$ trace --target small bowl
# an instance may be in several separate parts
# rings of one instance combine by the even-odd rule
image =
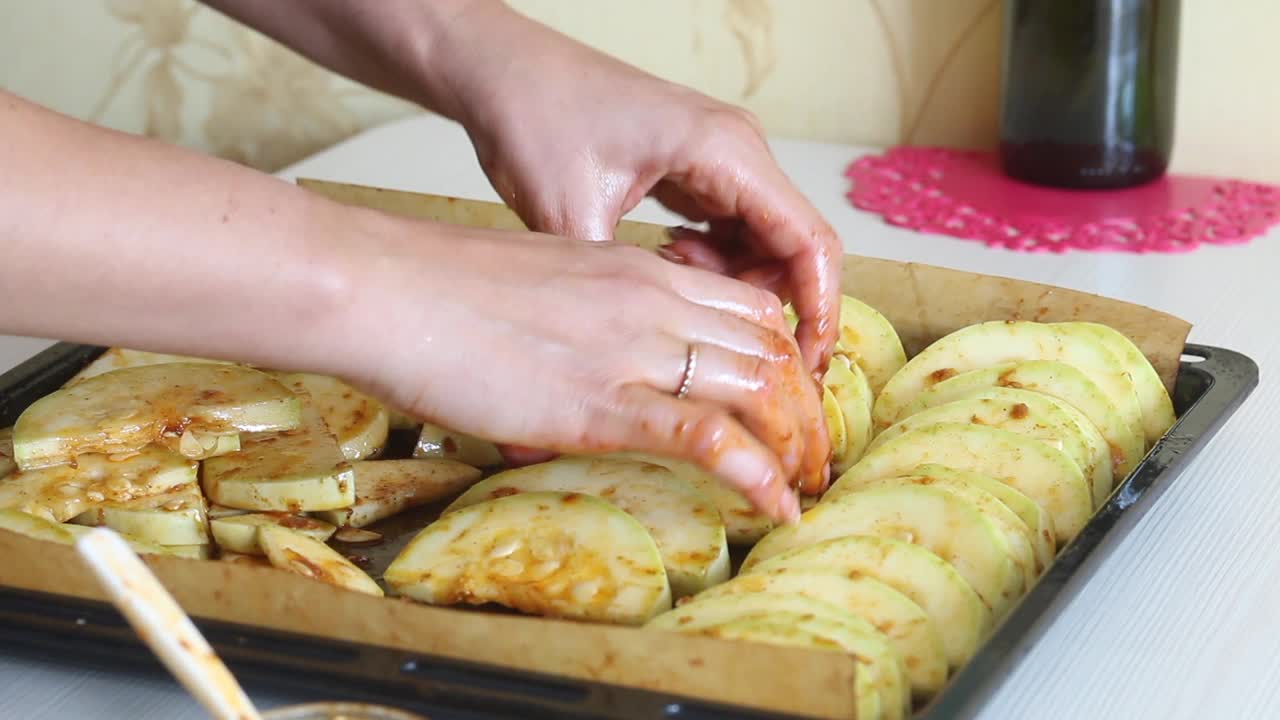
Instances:
[[[430,720],[427,717],[390,707],[350,702],[316,702],[278,708],[262,713],[263,720]]]

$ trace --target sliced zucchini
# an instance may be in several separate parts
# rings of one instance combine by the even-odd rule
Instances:
[[[906,484],[852,490],[835,499],[825,499],[816,507],[802,514],[798,523],[777,528],[755,546],[744,562],[746,568],[788,550],[847,535],[873,535],[904,540],[924,547],[951,564],[974,589],[997,618],[1002,618],[1021,594],[1025,579],[1006,536],[998,525],[967,500],[942,488]]]
[[[843,413],[835,397],[830,388],[824,385],[822,389],[822,408],[831,449],[834,457],[843,455],[847,452],[848,439],[847,430]]]
[[[750,615],[718,625],[697,630],[693,634],[722,639],[785,646],[792,646],[848,653],[846,646],[852,643],[841,643],[836,639],[847,633],[847,629],[838,623],[795,613],[779,613],[766,615]],[[853,654],[857,666],[854,676],[854,692],[856,716],[859,720],[881,718],[881,702],[874,663]]]
[[[467,434],[453,431],[431,423],[423,423],[418,441],[413,453],[414,458],[438,458],[454,460],[477,468],[490,468],[504,465],[505,461],[495,444]]]
[[[232,364],[227,361],[153,352],[124,348],[112,347],[100,355],[69,380],[66,385],[74,384],[91,377],[119,369],[163,364],[199,362],[217,364]]]
[[[291,373],[276,376],[295,393],[307,393],[337,441],[345,458],[349,460],[361,460],[375,455],[385,446],[389,431],[389,412],[380,402],[334,377],[307,373]]]
[[[848,295],[842,295],[839,336],[834,353],[846,356],[865,372],[873,393],[879,393],[888,381],[907,361],[903,345],[894,327],[881,313],[865,303]],[[784,309],[790,326],[793,330],[798,325],[794,312],[789,305]]]
[[[17,466],[13,459],[14,455],[12,438],[13,434],[12,428],[0,428],[0,479],[2,479],[16,470]]]
[[[937,384],[961,373],[1008,363],[1035,360],[1056,360],[1076,367],[1087,374],[1111,400],[1127,426],[1134,432],[1142,432],[1142,413],[1135,385],[1124,368],[1099,340],[1085,334],[1069,332],[1049,324],[1025,321],[991,321],[968,326],[939,339],[913,358],[894,376],[877,398],[872,417],[878,431],[887,428],[920,393]]]
[[[95,376],[58,390],[36,401],[22,413],[14,427],[15,461],[24,470],[72,463],[78,455],[89,453],[119,454],[137,451],[168,436],[177,438],[187,431],[205,436],[239,433],[296,429],[300,421],[301,406],[295,394],[268,374],[235,364],[173,363],[119,369]]]
[[[0,529],[6,530],[27,536],[35,539],[62,544],[73,544],[75,535],[63,525],[13,508],[2,508],[0,512]]]
[[[1122,333],[1104,324],[1087,322],[1062,322],[1054,325],[1065,333],[1092,336],[1114,355],[1134,383],[1142,412],[1142,423],[1145,439],[1148,445],[1154,445],[1177,421],[1171,398],[1153,365],[1133,342]]]
[[[141,555],[176,555],[169,548],[117,531],[117,535],[128,544],[133,551]],[[57,526],[65,530],[71,537],[73,542],[77,541],[80,537],[92,530],[91,526],[75,524],[62,524]]]
[[[616,453],[607,457],[638,460],[662,466],[672,471],[676,476],[692,485],[715,506],[725,527],[726,539],[730,545],[752,545],[774,528],[773,521],[750,504],[743,495],[728,486],[718,478],[690,462],[640,453]],[[801,502],[812,496],[801,496]]]
[[[336,530],[336,526],[313,518],[283,513],[250,513],[212,520],[210,526],[213,537],[220,550],[247,555],[261,555],[266,554],[259,541],[259,529],[266,525],[278,525],[323,542],[328,540]]]
[[[11,508],[43,517],[54,522],[65,522],[88,510],[109,503],[119,503],[152,496],[190,485],[196,481],[197,463],[156,446],[148,446],[138,453],[118,459],[105,455],[81,455],[75,466],[63,465],[28,471],[20,471],[0,480],[0,508]]]
[[[783,571],[802,572],[840,573],[850,577],[874,577],[897,590],[917,604],[930,618],[940,637],[949,667],[958,668],[971,658],[992,625],[992,614],[973,589],[952,566],[925,548],[899,540],[869,535],[855,535],[836,538],[788,551],[744,568],[738,578]]]
[[[188,429],[178,436],[164,435],[156,442],[170,451],[191,459],[200,460],[236,452],[241,449],[239,434],[221,435],[201,434]]]
[[[694,633],[744,619],[781,620],[801,629],[817,630],[817,625],[806,625],[803,621],[808,618],[820,623],[827,632],[823,636],[835,641],[859,660],[859,670],[866,670],[873,676],[880,700],[881,718],[904,718],[910,703],[910,686],[906,678],[905,663],[884,635],[867,621],[830,602],[803,595],[765,592],[756,592],[692,600],[656,617],[645,626],[649,629]]]
[[[953,468],[937,464],[923,464],[912,469],[911,473],[934,477],[947,478],[953,481],[965,483],[989,493],[1019,518],[1026,527],[1037,564],[1037,572],[1041,572],[1051,564],[1056,554],[1056,542],[1052,519],[1048,512],[1018,490],[988,475]]]
[[[846,439],[844,445],[839,448],[833,444],[832,469],[837,475],[852,466],[866,450],[872,438],[871,409],[873,401],[872,392],[865,375],[858,365],[852,363],[844,356],[834,355],[822,382],[839,409]]]
[[[208,503],[208,516],[211,521],[217,519],[239,515],[247,514],[253,511],[236,508],[232,508],[212,503]]]
[[[403,459],[393,460],[360,461],[353,464],[355,480],[355,503],[347,508],[314,512],[314,516],[340,527],[362,528],[409,509],[435,502],[460,493],[478,481],[482,474],[480,470],[456,461],[441,459]]]
[[[445,509],[444,515],[489,499],[527,492],[555,491],[579,493],[602,498],[636,518],[657,543],[674,597],[683,597],[727,580],[730,574],[730,558],[723,524],[714,505],[689,483],[679,479],[669,470],[659,465],[634,460],[590,457],[562,457],[555,460],[501,472],[474,485]]]
[[[287,432],[256,434],[246,437],[240,452],[209,459],[203,462],[202,476],[204,490],[210,501],[224,506],[249,510],[294,513],[350,507],[355,501],[354,471],[308,395],[295,395],[302,405],[302,421],[298,428]]]
[[[1026,361],[966,372],[941,382],[923,392],[898,416],[899,420],[940,404],[960,399],[976,391],[993,387],[1020,388],[1055,397],[1080,411],[1098,430],[1109,445],[1116,481],[1126,478],[1145,453],[1143,437],[1131,430],[1121,417],[1115,405],[1090,377],[1074,366],[1055,361]]]
[[[1077,410],[1059,399],[1027,390],[1003,387],[979,389],[957,400],[936,406],[907,417],[884,431],[872,442],[872,449],[896,436],[913,429],[941,423],[961,423],[966,422],[1000,428],[1038,439],[1063,452],[1080,467],[1090,488],[1093,507],[1099,507],[1111,490],[1113,477],[1110,448],[1097,429]]]
[[[936,693],[946,681],[948,666],[938,629],[922,608],[907,596],[871,575],[807,568],[783,567],[741,575],[700,593],[695,600],[733,594],[760,593],[807,596],[836,605],[867,621],[885,636],[903,659],[913,694],[922,699]]]
[[[104,503],[73,518],[71,522],[87,526],[105,526],[122,533],[162,546],[209,544],[207,505],[198,483],[193,479],[188,483],[163,493],[140,497],[125,501]]]
[[[917,469],[912,474],[873,481],[865,487],[872,488],[899,485],[912,485],[939,488],[963,498],[990,519],[1005,537],[1012,555],[1023,577],[1023,590],[1029,590],[1044,569],[1033,547],[1030,528],[993,494],[968,482],[953,472],[945,471],[926,473]]]
[[[277,524],[268,524],[258,527],[258,541],[273,566],[338,587],[381,597],[384,592],[372,578],[328,545],[307,535]]]
[[[422,602],[437,605],[496,603],[528,614],[633,625],[640,624],[671,607],[671,594],[660,554],[654,540],[638,521],[608,502],[589,495],[555,492],[528,492],[482,502],[443,516],[420,532],[387,568],[383,578],[397,593]]]
[[[834,483],[823,496],[823,502],[837,498],[871,480],[906,474],[919,465],[931,463],[989,475],[1021,492],[1046,510],[1052,518],[1057,540],[1060,546],[1075,537],[1092,513],[1093,500],[1090,488],[1079,467],[1062,452],[1030,437],[997,428],[973,424],[942,423],[910,431],[888,441],[868,454]]]

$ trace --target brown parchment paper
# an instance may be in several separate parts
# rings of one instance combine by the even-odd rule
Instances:
[[[1030,320],[1048,322],[1083,320],[1105,323],[1131,338],[1153,364],[1171,393],[1190,324],[1169,314],[1135,304],[1053,286],[914,263],[907,263],[846,254],[843,261],[843,291],[875,307],[893,323],[910,356],[941,336],[965,326],[984,320]],[[297,184],[337,201],[431,221],[504,229],[524,229],[524,225],[515,213],[502,204],[300,178]],[[617,228],[616,240],[651,248],[667,242],[664,226],[624,220]]]

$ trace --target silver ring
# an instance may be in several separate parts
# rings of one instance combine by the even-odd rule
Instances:
[[[697,350],[696,345],[690,344],[688,350],[682,381],[676,396],[677,399],[683,399],[687,397],[690,392],[697,364]]]

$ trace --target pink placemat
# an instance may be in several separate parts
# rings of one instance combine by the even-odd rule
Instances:
[[[1022,183],[1004,176],[994,153],[905,146],[857,159],[845,173],[853,184],[847,196],[856,207],[879,214],[891,225],[1027,252],[1116,251],[1140,253],[1189,251],[1201,246],[1246,243],[1280,222],[1280,186],[1227,179],[1172,175],[1136,188],[1106,191],[1061,190]]]

